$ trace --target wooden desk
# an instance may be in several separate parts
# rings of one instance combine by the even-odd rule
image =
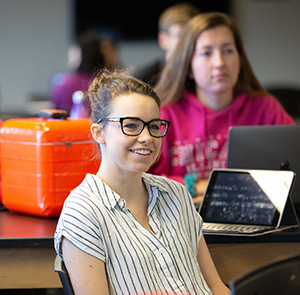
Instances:
[[[239,275],[247,272],[272,261],[282,258],[288,257],[293,255],[300,254],[300,242],[296,243],[258,243],[214,244],[208,244],[209,249],[218,271],[222,279],[225,283]]]
[[[0,289],[37,288],[61,288],[61,284],[58,276],[53,270],[54,260],[56,254],[53,247],[53,237],[57,221],[57,219],[47,219],[2,211],[0,215]],[[222,239],[214,237],[206,237],[211,254],[222,279],[226,282],[234,277],[280,257],[285,257],[300,253],[300,231],[291,233],[284,233],[279,237],[273,235],[262,239],[254,240],[249,238],[240,240],[232,239]]]
[[[26,288],[30,289],[37,288],[62,288],[58,275],[53,271],[55,255],[56,255],[53,246],[53,237],[57,221],[57,219],[45,219],[38,217],[29,216],[8,212],[0,211],[0,289],[11,289]]]

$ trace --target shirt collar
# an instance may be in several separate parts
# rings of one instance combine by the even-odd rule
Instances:
[[[94,195],[99,199],[100,198],[103,203],[107,208],[111,210],[112,209],[118,205],[122,210],[125,206],[125,201],[115,192],[97,176],[93,174],[87,174],[86,177],[86,184]]]
[[[149,189],[151,187],[156,187],[159,191],[163,191],[167,192],[168,190],[167,183],[164,181],[162,181],[162,177],[146,173],[143,173],[142,176],[143,179],[146,186],[147,187],[148,185]]]
[[[97,176],[93,174],[87,174],[86,179],[86,185],[88,185],[90,189],[98,199],[101,195],[101,200],[106,207],[111,210],[117,206],[124,210],[126,204],[125,200],[121,196],[115,192]],[[159,197],[158,191],[168,191],[165,181],[161,181],[161,177],[145,173],[143,173],[142,178],[150,197],[149,200],[149,204],[155,205],[158,195]]]

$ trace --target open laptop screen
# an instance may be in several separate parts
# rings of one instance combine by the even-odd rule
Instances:
[[[277,226],[281,219],[294,177],[294,173],[290,171],[254,170],[228,169],[216,169],[211,174],[208,186],[200,210],[200,214],[205,222],[239,224]]]
[[[275,170],[289,170],[294,172],[300,176],[300,125],[266,125],[264,126],[234,126],[230,128],[229,133],[228,158],[227,168],[252,169]],[[300,180],[298,176],[295,182],[291,198],[299,215],[300,213]]]

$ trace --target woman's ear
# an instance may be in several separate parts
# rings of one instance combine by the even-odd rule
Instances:
[[[96,142],[100,144],[104,144],[105,142],[105,138],[103,132],[103,130],[100,124],[92,124],[91,127],[91,132],[93,137]]]

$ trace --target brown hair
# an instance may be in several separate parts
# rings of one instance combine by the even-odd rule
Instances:
[[[89,86],[88,95],[90,99],[92,114],[91,112],[92,122],[95,123],[100,119],[109,116],[111,109],[112,102],[115,98],[120,96],[125,95],[132,93],[136,93],[152,97],[154,99],[158,106],[160,106],[160,100],[156,93],[151,86],[131,76],[125,72],[119,69],[116,69],[112,71],[102,68],[98,72],[93,79]]]
[[[169,7],[165,10],[164,10],[160,16],[158,21],[158,25],[159,31],[163,31],[168,32],[169,29],[171,25],[175,24],[184,25],[193,17],[199,13],[200,13],[200,11],[197,7],[192,4],[183,2],[183,3],[176,4]]]
[[[240,34],[238,29],[232,18],[228,15],[218,12],[211,12],[209,13],[201,13],[190,20],[186,25],[182,34],[182,37],[179,41],[176,48],[167,63],[155,88],[156,91],[162,100],[162,105],[172,103],[182,98],[185,91],[195,92],[195,81],[189,78],[189,74],[191,67],[191,63],[194,53],[196,42],[201,33],[206,30],[220,26],[225,26],[229,28],[233,35],[236,47],[239,54],[241,67],[239,77],[234,89],[234,96],[240,93],[245,93],[252,96],[268,95],[269,94],[262,86],[256,77],[248,60]]]

